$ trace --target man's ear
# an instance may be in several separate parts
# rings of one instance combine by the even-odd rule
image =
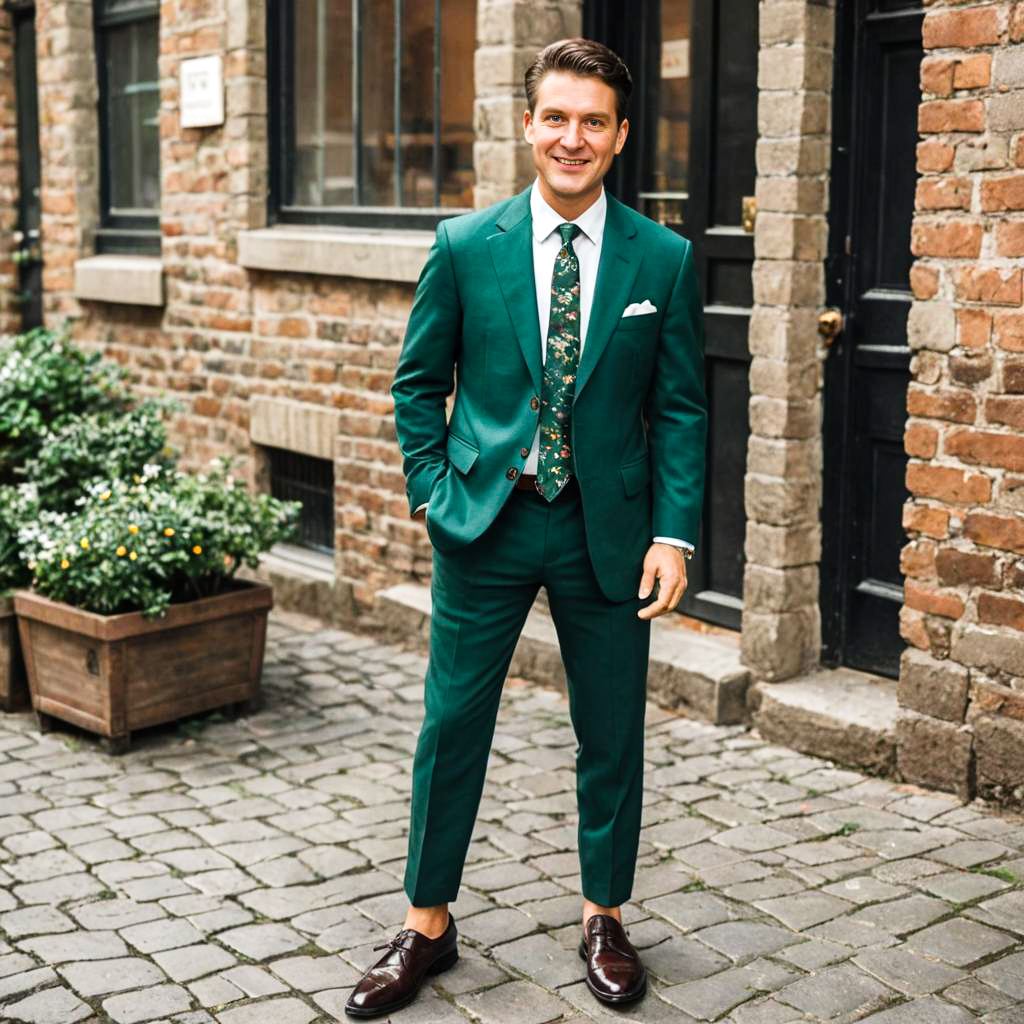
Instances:
[[[625,143],[629,129],[629,120],[624,118],[618,128],[614,150],[615,156],[620,153]]]
[[[526,142],[531,145],[533,144],[533,121],[531,112],[528,108],[523,115],[523,132]]]

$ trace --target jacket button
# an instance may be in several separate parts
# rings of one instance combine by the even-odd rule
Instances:
[[[506,474],[507,479],[511,480],[515,480],[518,475],[518,471],[515,467],[511,467],[507,469]]]
[[[524,459],[528,457],[530,449],[526,447],[522,447],[520,452],[520,456]]]
[[[540,403],[538,398],[535,396],[530,399],[530,406],[531,410],[535,411],[539,409]]]

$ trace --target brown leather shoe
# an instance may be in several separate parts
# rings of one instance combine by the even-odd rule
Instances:
[[[433,940],[412,929],[403,929],[390,942],[374,948],[389,951],[366,972],[354,988],[345,1006],[345,1013],[352,1017],[367,1018],[396,1011],[414,1000],[427,976],[437,974],[450,969],[458,960],[457,933],[454,918],[449,914],[449,922],[444,934]]]
[[[646,971],[635,948],[631,945],[621,924],[609,915],[594,915],[588,920],[579,949],[580,957],[587,963],[586,984],[594,996],[603,1003],[621,1005],[637,1000],[645,994],[647,985]]]

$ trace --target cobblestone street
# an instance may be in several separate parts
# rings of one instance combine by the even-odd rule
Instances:
[[[870,1020],[876,1024],[952,1024],[980,1018],[993,1024],[1024,1023],[1024,819],[860,775],[764,742],[738,727],[716,727],[649,709],[647,803],[638,875],[626,922],[655,982],[645,1001],[623,1012],[604,1012],[588,993],[577,953],[579,909],[572,734],[563,697],[514,680],[506,689],[481,814],[455,915],[463,940],[461,961],[393,1019],[401,1024],[540,1024],[555,1020],[673,1022],[725,1020],[738,1024]],[[246,720],[200,719],[136,736],[130,755],[111,758],[92,738],[69,729],[40,737],[30,715],[0,716],[0,1021],[40,1024],[173,1021],[183,1024],[303,1024],[341,1020],[350,986],[400,922],[410,764],[420,718],[423,657],[300,619],[274,617],[265,673],[266,708]]]

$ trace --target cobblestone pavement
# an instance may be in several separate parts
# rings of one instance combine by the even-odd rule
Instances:
[[[655,980],[644,1002],[621,1013],[602,1012],[581,981],[572,734],[563,697],[513,680],[506,690],[485,797],[456,916],[463,938],[462,959],[394,1019],[401,1024],[539,1024],[554,1020],[674,1022],[725,1020],[741,1024],[868,1020],[881,1024],[953,1024],[978,1018],[995,1024],[1024,1023],[1024,820],[848,771],[764,742],[740,728],[714,727],[650,709],[646,817],[629,930]],[[400,921],[410,762],[420,715],[422,656],[281,616],[273,621],[266,670],[267,708],[246,720],[196,720],[140,735],[129,756],[110,758],[90,738],[70,730],[40,737],[30,716],[0,716],[0,1021],[45,1023],[174,1021],[184,1024],[302,1024],[340,1020],[350,986]]]

